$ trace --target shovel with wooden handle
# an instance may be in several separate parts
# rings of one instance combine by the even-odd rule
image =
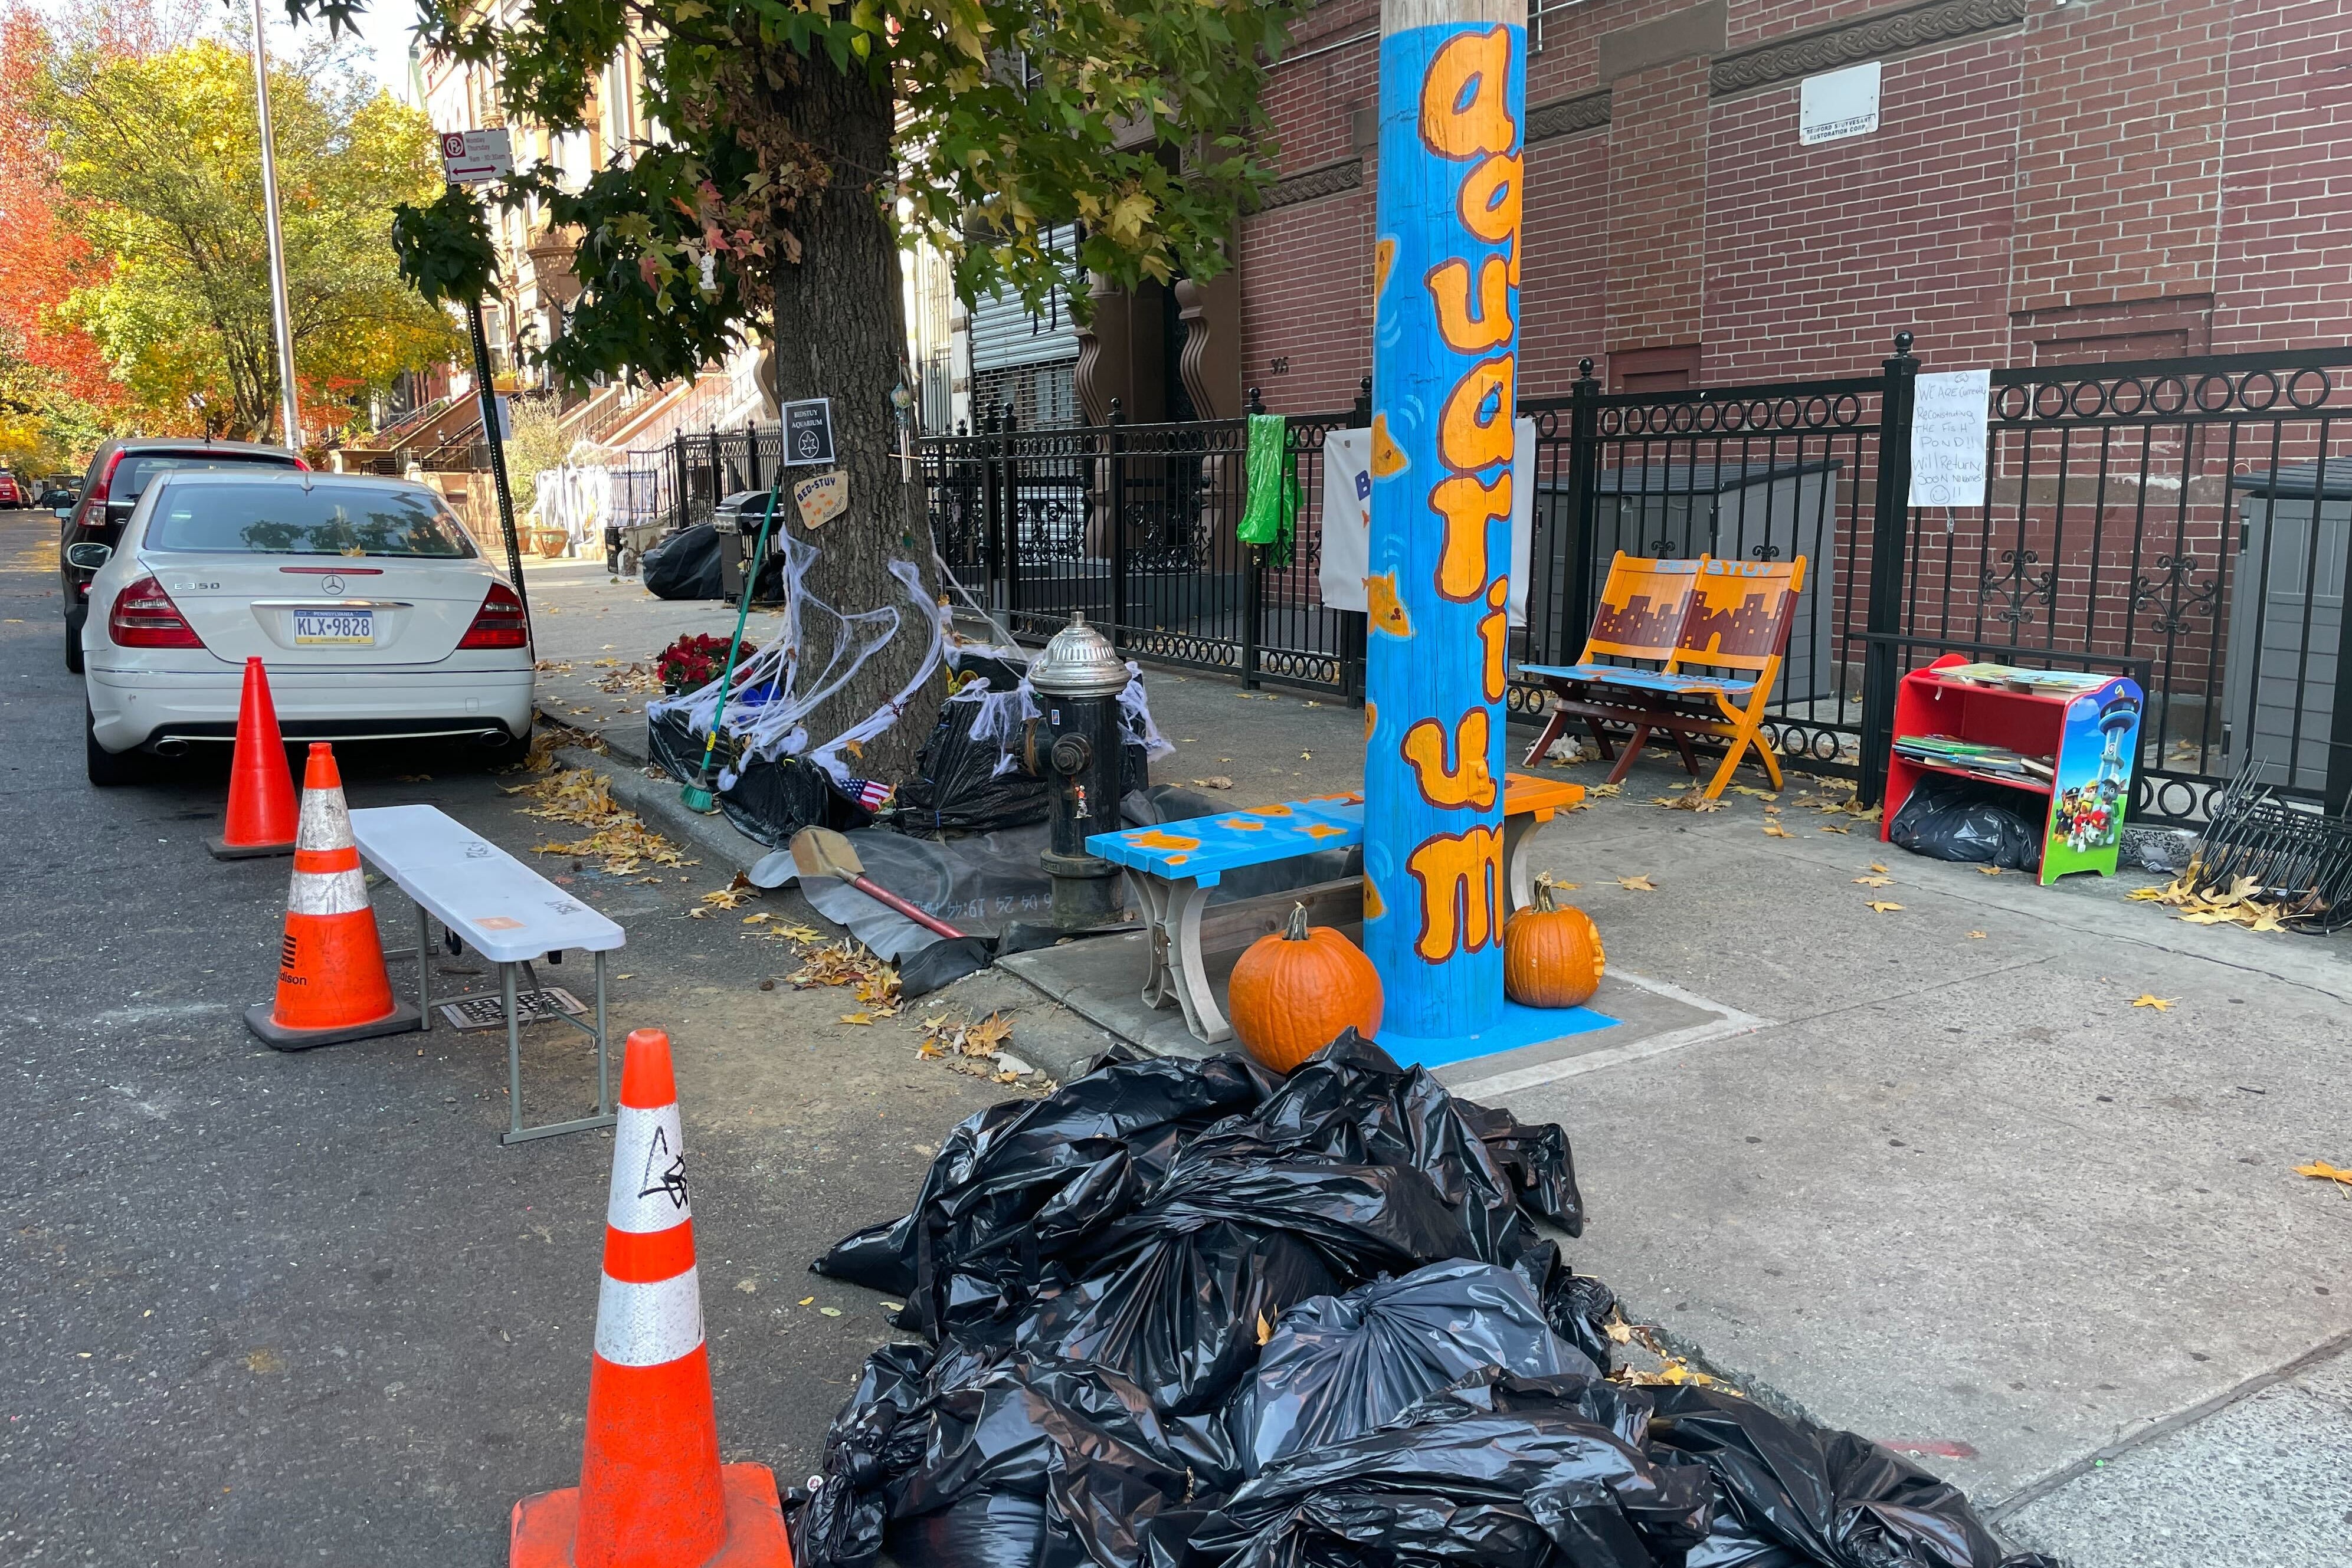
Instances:
[[[845,882],[881,904],[937,935],[950,938],[961,938],[967,935],[936,918],[907,900],[882,888],[863,874],[863,866],[854,846],[840,831],[812,826],[794,835],[790,847],[794,867],[803,878],[826,877]]]

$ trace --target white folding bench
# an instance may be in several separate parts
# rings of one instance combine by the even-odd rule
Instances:
[[[625,943],[623,928],[434,806],[407,805],[352,810],[352,835],[362,856],[410,897],[417,908],[417,998],[426,1030],[432,1028],[430,919],[437,918],[447,931],[499,967],[509,1051],[510,1127],[499,1140],[506,1144],[614,1124],[610,1088],[606,1021],[606,954]],[[597,1050],[598,1099],[594,1115],[527,1128],[523,1124],[517,967],[573,948],[594,955],[593,1028],[555,1009],[549,1015],[593,1035]]]

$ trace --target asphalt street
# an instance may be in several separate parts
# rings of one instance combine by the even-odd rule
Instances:
[[[0,514],[0,751],[9,806],[0,965],[7,978],[0,1091],[12,1127],[0,1291],[0,1561],[14,1564],[503,1563],[509,1509],[520,1495],[577,1479],[611,1143],[599,1132],[506,1148],[503,1035],[436,1030],[287,1055],[266,1049],[245,1030],[242,1009],[270,995],[289,862],[215,862],[202,847],[225,802],[226,758],[173,768],[144,786],[100,792],[83,781],[80,681],[62,667],[53,522],[43,513]],[[691,865],[649,883],[534,861],[627,928],[613,994],[615,1030],[658,1024],[675,1034],[723,1450],[803,1476],[866,1351],[887,1334],[875,1297],[807,1276],[807,1260],[843,1233],[903,1210],[943,1132],[1007,1090],[917,1059],[904,1031],[841,1027],[844,992],[758,988],[795,967],[782,945],[751,939],[735,916],[686,917],[728,869]],[[469,754],[382,747],[346,748],[341,759],[352,805],[429,801],[520,854],[551,837]],[[525,1046],[528,1115],[575,1114],[593,1101],[593,1053],[572,1031],[542,1025]],[[405,900],[380,886],[376,909],[391,946],[413,927]],[[578,959],[543,977],[589,994]],[[491,984],[465,958],[438,985]]]

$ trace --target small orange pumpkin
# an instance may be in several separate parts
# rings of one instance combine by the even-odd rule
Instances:
[[[1583,1005],[1593,995],[1603,974],[1605,955],[1593,920],[1580,909],[1556,904],[1549,878],[1535,885],[1532,904],[1509,915],[1505,931],[1505,989],[1510,1000],[1530,1007],[1565,1008]]]
[[[1244,952],[1234,968],[1228,987],[1229,1009],[1236,1036],[1253,1058],[1273,1071],[1287,1073],[1351,1026],[1368,1040],[1376,1034],[1382,1016],[1383,996],[1380,977],[1368,957],[1338,929],[1307,926],[1304,904],[1296,904],[1283,931],[1260,938]]]

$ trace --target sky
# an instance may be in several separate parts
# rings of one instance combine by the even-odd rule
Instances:
[[[358,19],[364,63],[394,95],[408,101],[409,75],[405,52],[415,18],[414,0],[366,0],[367,7]],[[324,30],[322,23],[307,23],[299,30],[285,19],[284,0],[261,0],[270,22],[270,45],[273,52],[288,51]],[[87,0],[33,0],[31,9],[51,18],[87,12]],[[218,0],[210,0],[197,10],[207,23],[226,16]],[[250,6],[252,0],[227,0],[243,10]]]

